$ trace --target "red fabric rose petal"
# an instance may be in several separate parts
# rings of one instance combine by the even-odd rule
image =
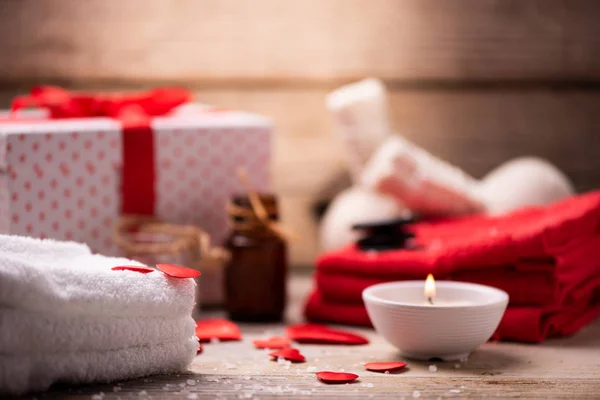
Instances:
[[[402,369],[406,367],[406,363],[402,362],[372,362],[364,365],[364,369],[375,372],[381,372],[392,371]]]
[[[241,340],[242,336],[238,326],[234,323],[230,321],[221,319],[209,319],[196,322],[196,335],[200,342],[206,343],[207,342],[214,338],[223,341],[230,341]]]
[[[169,276],[175,278],[193,278],[197,277],[201,275],[200,271],[194,269],[176,265],[170,264],[156,264],[157,268],[164,273]]]
[[[288,361],[297,362],[304,362],[305,358],[298,349],[287,347],[288,348],[281,349],[274,352],[269,353],[269,356],[276,358],[281,357]]]
[[[288,347],[291,345],[291,341],[285,337],[272,337],[265,340],[258,339],[253,341],[254,346],[259,349],[280,349]]]
[[[339,372],[323,371],[321,372],[317,372],[316,375],[320,380],[326,383],[337,384],[345,383],[349,383],[355,381],[359,376],[355,374],[346,372]]]
[[[299,324],[286,327],[286,333],[288,337],[297,342],[302,343],[329,344],[334,344],[357,345],[368,344],[369,340],[362,336],[349,332],[338,329],[330,328],[324,325],[316,324]]]
[[[142,266],[116,266],[111,268],[111,270],[116,271],[131,271],[146,274],[154,271],[154,269],[148,267]]]

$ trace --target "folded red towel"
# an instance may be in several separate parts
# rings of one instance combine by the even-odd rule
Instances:
[[[478,282],[506,289],[514,298],[498,332],[503,339],[537,342],[549,335],[571,334],[596,315],[597,307],[594,299],[600,288],[600,190],[587,194],[573,197],[548,206],[523,209],[501,217],[475,216],[449,220],[419,222],[411,226],[420,248],[416,250],[362,251],[355,246],[324,254],[318,259],[316,276],[318,295],[308,303],[307,316],[321,320],[344,323],[370,324],[360,301],[360,292],[370,284],[396,280],[423,279],[430,272],[438,279],[454,279]],[[343,302],[356,304],[347,306]],[[516,304],[524,307],[514,308]]]
[[[539,343],[547,338],[572,335],[600,316],[600,292],[596,292],[594,295],[567,306],[533,307],[508,307],[506,312],[493,338],[497,340],[503,340],[535,343]],[[372,326],[366,310],[362,304],[344,304],[325,301],[318,291],[314,291],[309,297],[305,310],[305,315],[308,320],[318,322],[327,322],[349,325]]]
[[[336,251],[325,253],[317,260],[318,270],[347,275],[358,275],[388,279],[422,279],[429,273],[442,277],[461,271],[502,268],[521,265],[529,260],[544,261],[556,265],[554,272],[560,283],[573,280],[580,281],[600,268],[600,247],[584,250],[587,255],[594,254],[594,259],[582,257],[582,246],[597,246],[591,243],[593,237],[600,232],[600,190],[585,195],[575,196],[549,206],[528,208],[500,217],[476,216],[433,222],[425,221],[413,224],[411,228],[421,249],[417,250],[362,251],[354,245]]]
[[[487,271],[460,271],[448,276],[436,276],[437,280],[451,280],[475,283],[497,287],[505,291],[509,294],[511,305],[545,305],[562,304],[570,293],[559,286],[553,271],[554,265],[531,263],[531,270],[524,267],[509,267]],[[325,300],[340,303],[360,303],[362,299],[362,291],[368,287],[375,284],[393,281],[405,280],[401,275],[393,278],[352,274],[333,273],[325,270],[318,270],[315,274],[316,285]],[[535,290],[530,289],[535,286]]]

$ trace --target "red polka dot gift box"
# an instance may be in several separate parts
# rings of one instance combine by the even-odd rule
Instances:
[[[155,89],[145,93],[121,94],[72,93],[56,87],[37,87],[28,95],[14,98],[13,111],[31,107],[44,110],[43,114],[0,114],[0,232],[85,242],[95,251],[109,255],[119,254],[112,237],[112,226],[122,214],[153,215],[166,222],[181,224],[195,224],[210,234],[214,243],[221,244],[228,230],[225,206],[233,193],[245,191],[236,173],[240,166],[246,169],[257,191],[268,191],[272,125],[267,118],[247,113],[217,109],[192,103],[190,93],[179,89]]]

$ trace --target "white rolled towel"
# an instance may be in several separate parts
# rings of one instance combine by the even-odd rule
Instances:
[[[478,181],[456,167],[438,158],[400,136],[395,135],[388,138],[375,153],[361,174],[361,184],[367,188],[391,196],[399,201],[416,214],[446,216],[468,214],[483,210],[484,206],[480,199],[477,191]]]
[[[345,147],[345,153],[352,179],[354,183],[358,182],[361,173],[371,156],[390,134],[387,93],[383,84],[379,79],[370,78],[343,86],[329,93],[326,100],[326,104],[332,118],[335,131]]]

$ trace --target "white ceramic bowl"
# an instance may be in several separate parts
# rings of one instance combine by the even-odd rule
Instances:
[[[393,345],[399,349],[402,355],[409,358],[424,359],[439,358],[443,360],[455,360],[467,357],[469,353],[488,340],[497,328],[507,306],[509,297],[505,291],[482,285],[450,281],[436,281],[436,297],[433,305],[426,303],[424,293],[425,281],[401,281],[374,285],[364,290],[362,296],[370,318],[377,332]]]

